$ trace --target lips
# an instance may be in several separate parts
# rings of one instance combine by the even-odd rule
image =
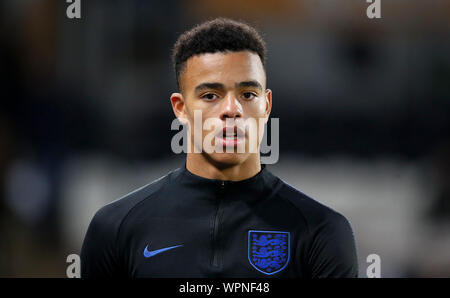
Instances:
[[[245,132],[240,128],[237,126],[231,126],[229,127],[224,127],[222,131],[217,133],[216,138],[216,139],[219,143],[218,145],[226,146],[227,147],[231,146],[235,147],[237,146],[244,141]]]

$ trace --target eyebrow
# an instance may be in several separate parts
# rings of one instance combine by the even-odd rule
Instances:
[[[236,84],[236,87],[255,87],[262,91],[263,89],[260,83],[256,81],[252,80],[251,81],[247,81],[241,82]]]
[[[195,92],[199,92],[206,89],[216,89],[225,90],[225,86],[221,83],[210,83],[206,82],[200,84],[195,87]],[[252,80],[250,81],[246,81],[240,82],[235,84],[235,87],[255,87],[261,90],[262,91],[263,89],[260,83],[256,81]]]
[[[201,83],[195,87],[195,91],[198,92],[199,92],[206,89],[219,89],[224,90],[225,88],[225,86],[223,84],[219,83]]]

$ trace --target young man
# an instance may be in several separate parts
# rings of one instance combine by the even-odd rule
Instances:
[[[216,19],[197,26],[180,36],[174,47],[173,57],[179,92],[171,95],[172,108],[178,119],[189,127],[189,148],[185,165],[169,173],[165,176],[101,208],[90,223],[83,245],[81,256],[82,277],[294,277],[303,278],[358,277],[357,257],[352,229],[344,216],[321,204],[274,176],[260,161],[259,147],[265,123],[269,116],[272,104],[272,91],[266,88],[265,57],[265,45],[258,33],[248,25],[227,19]]]

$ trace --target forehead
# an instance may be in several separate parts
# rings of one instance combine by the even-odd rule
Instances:
[[[237,52],[227,52],[207,53],[190,57],[186,62],[186,66],[181,78],[182,83],[186,89],[193,88],[199,84],[207,82],[211,83],[216,82],[224,84],[226,86],[233,86],[238,82],[255,80],[265,87],[265,72],[261,60],[257,54],[247,51],[241,51]]]

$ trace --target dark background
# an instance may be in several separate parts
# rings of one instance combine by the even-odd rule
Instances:
[[[367,19],[366,9],[369,4],[362,0],[331,1],[327,0],[209,0],[177,1],[173,0],[81,1],[81,19],[68,19],[66,15],[67,2],[55,0],[3,0],[0,5],[0,61],[1,65],[0,160],[0,277],[66,277],[66,255],[73,253],[79,254],[84,233],[95,211],[103,205],[183,164],[184,155],[174,155],[169,144],[174,133],[169,127],[174,118],[168,97],[176,88],[170,57],[172,47],[178,35],[197,23],[216,16],[230,17],[248,22],[260,30],[268,45],[267,75],[269,88],[273,90],[272,116],[280,119],[280,162],[269,166],[274,173],[320,201],[343,213],[354,227],[359,252],[361,277],[366,277],[366,256],[374,252],[381,257],[382,277],[411,277],[450,276],[450,1],[381,0],[381,19]]]

